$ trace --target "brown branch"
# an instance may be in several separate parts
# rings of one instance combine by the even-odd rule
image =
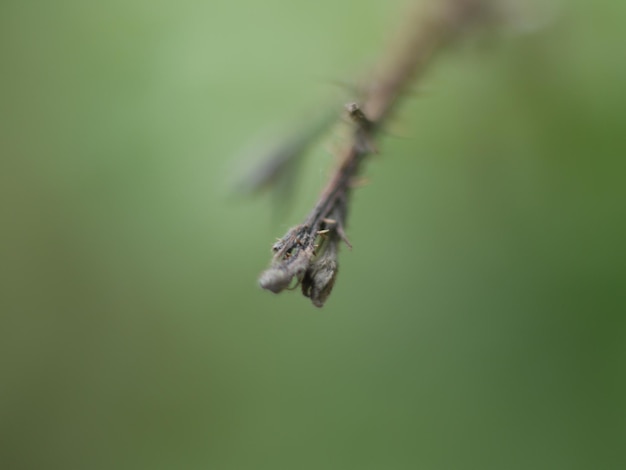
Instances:
[[[338,270],[338,245],[342,239],[350,246],[345,233],[349,197],[354,179],[366,157],[375,151],[374,139],[409,85],[422,73],[435,54],[443,49],[446,44],[486,11],[486,0],[449,0],[439,2],[434,10],[428,14],[420,12],[417,20],[408,24],[405,36],[400,38],[401,44],[390,57],[390,61],[382,66],[383,73],[365,91],[361,107],[354,102],[345,106],[353,122],[352,137],[340,156],[340,163],[313,209],[303,223],[294,227],[272,246],[274,254],[270,267],[260,275],[259,283],[262,288],[278,293],[290,287],[295,278],[296,285],[301,284],[304,295],[311,298],[314,305],[322,307],[332,289]]]

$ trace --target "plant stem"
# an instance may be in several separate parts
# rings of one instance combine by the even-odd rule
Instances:
[[[300,284],[304,278],[303,293],[311,299],[315,305],[321,307],[332,289],[337,269],[337,246],[341,239],[350,246],[345,234],[349,198],[353,182],[365,158],[376,150],[372,142],[408,88],[424,71],[433,58],[451,40],[477,19],[486,13],[487,0],[445,0],[437,3],[433,11],[425,15],[421,10],[408,24],[398,46],[393,48],[388,60],[381,66],[382,74],[365,89],[361,106],[353,103],[346,106],[355,126],[350,141],[339,155],[340,163],[322,192],[316,204],[303,223],[289,230],[286,235],[273,246],[274,255],[270,268],[263,273],[259,280],[261,287],[277,293],[289,287],[295,277]],[[323,261],[324,275],[318,274]],[[324,292],[323,296],[315,296],[314,292]]]

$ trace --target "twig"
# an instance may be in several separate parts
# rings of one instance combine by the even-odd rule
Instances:
[[[340,163],[320,196],[318,201],[303,223],[292,228],[272,246],[274,254],[270,267],[260,275],[259,283],[262,288],[278,293],[290,287],[296,279],[294,288],[301,284],[303,293],[318,307],[323,306],[333,287],[338,269],[338,245],[342,239],[350,247],[345,232],[349,199],[353,182],[365,158],[376,151],[374,139],[400,98],[415,78],[421,74],[436,52],[442,50],[446,44],[486,11],[487,0],[446,0],[438,3],[438,7],[429,14],[421,16],[408,26],[407,32],[388,64],[383,65],[384,73],[366,89],[362,104],[351,103],[345,106],[353,122],[353,130],[349,145],[341,152]]]

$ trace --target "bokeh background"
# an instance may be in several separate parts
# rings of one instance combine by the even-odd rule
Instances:
[[[0,5],[0,202],[2,209],[0,286],[0,464],[1,468],[158,469],[619,469],[626,465],[625,183],[626,127],[626,6],[618,2],[572,2],[527,4],[503,26],[467,40],[435,62],[414,96],[404,102],[365,172],[372,182],[354,195],[348,233],[354,248],[341,253],[341,270],[332,296],[321,311],[296,292],[276,296],[260,290],[255,281],[270,259],[270,244],[309,211],[332,166],[333,134],[309,151],[288,210],[276,210],[272,196],[236,198],[231,183],[250,165],[258,142],[288,134],[291,124],[306,121],[337,88],[332,81],[351,79],[373,64],[400,23],[407,1],[143,1],[3,1]]]

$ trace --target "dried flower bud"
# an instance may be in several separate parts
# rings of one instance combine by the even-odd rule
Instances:
[[[283,269],[277,268],[269,268],[260,275],[259,284],[262,288],[277,294],[288,288],[293,278],[292,274]]]
[[[338,240],[334,238],[328,241],[328,245],[322,254],[311,264],[302,281],[302,291],[305,296],[311,298],[312,303],[318,307],[322,307],[332,291],[338,270],[337,253],[337,248]]]
[[[269,290],[274,293],[279,293],[288,288],[294,278],[300,280],[309,266],[311,256],[302,251],[287,262],[279,263],[274,263],[273,266],[262,273],[259,279],[259,285],[264,289]]]
[[[313,246],[315,238],[309,234],[310,228],[305,225],[300,225],[289,230],[287,234],[273,245],[272,250],[275,254],[270,268],[263,272],[259,279],[259,285],[264,289],[269,290],[274,293],[279,293],[288,288],[294,278],[301,281],[311,262],[314,250]]]

